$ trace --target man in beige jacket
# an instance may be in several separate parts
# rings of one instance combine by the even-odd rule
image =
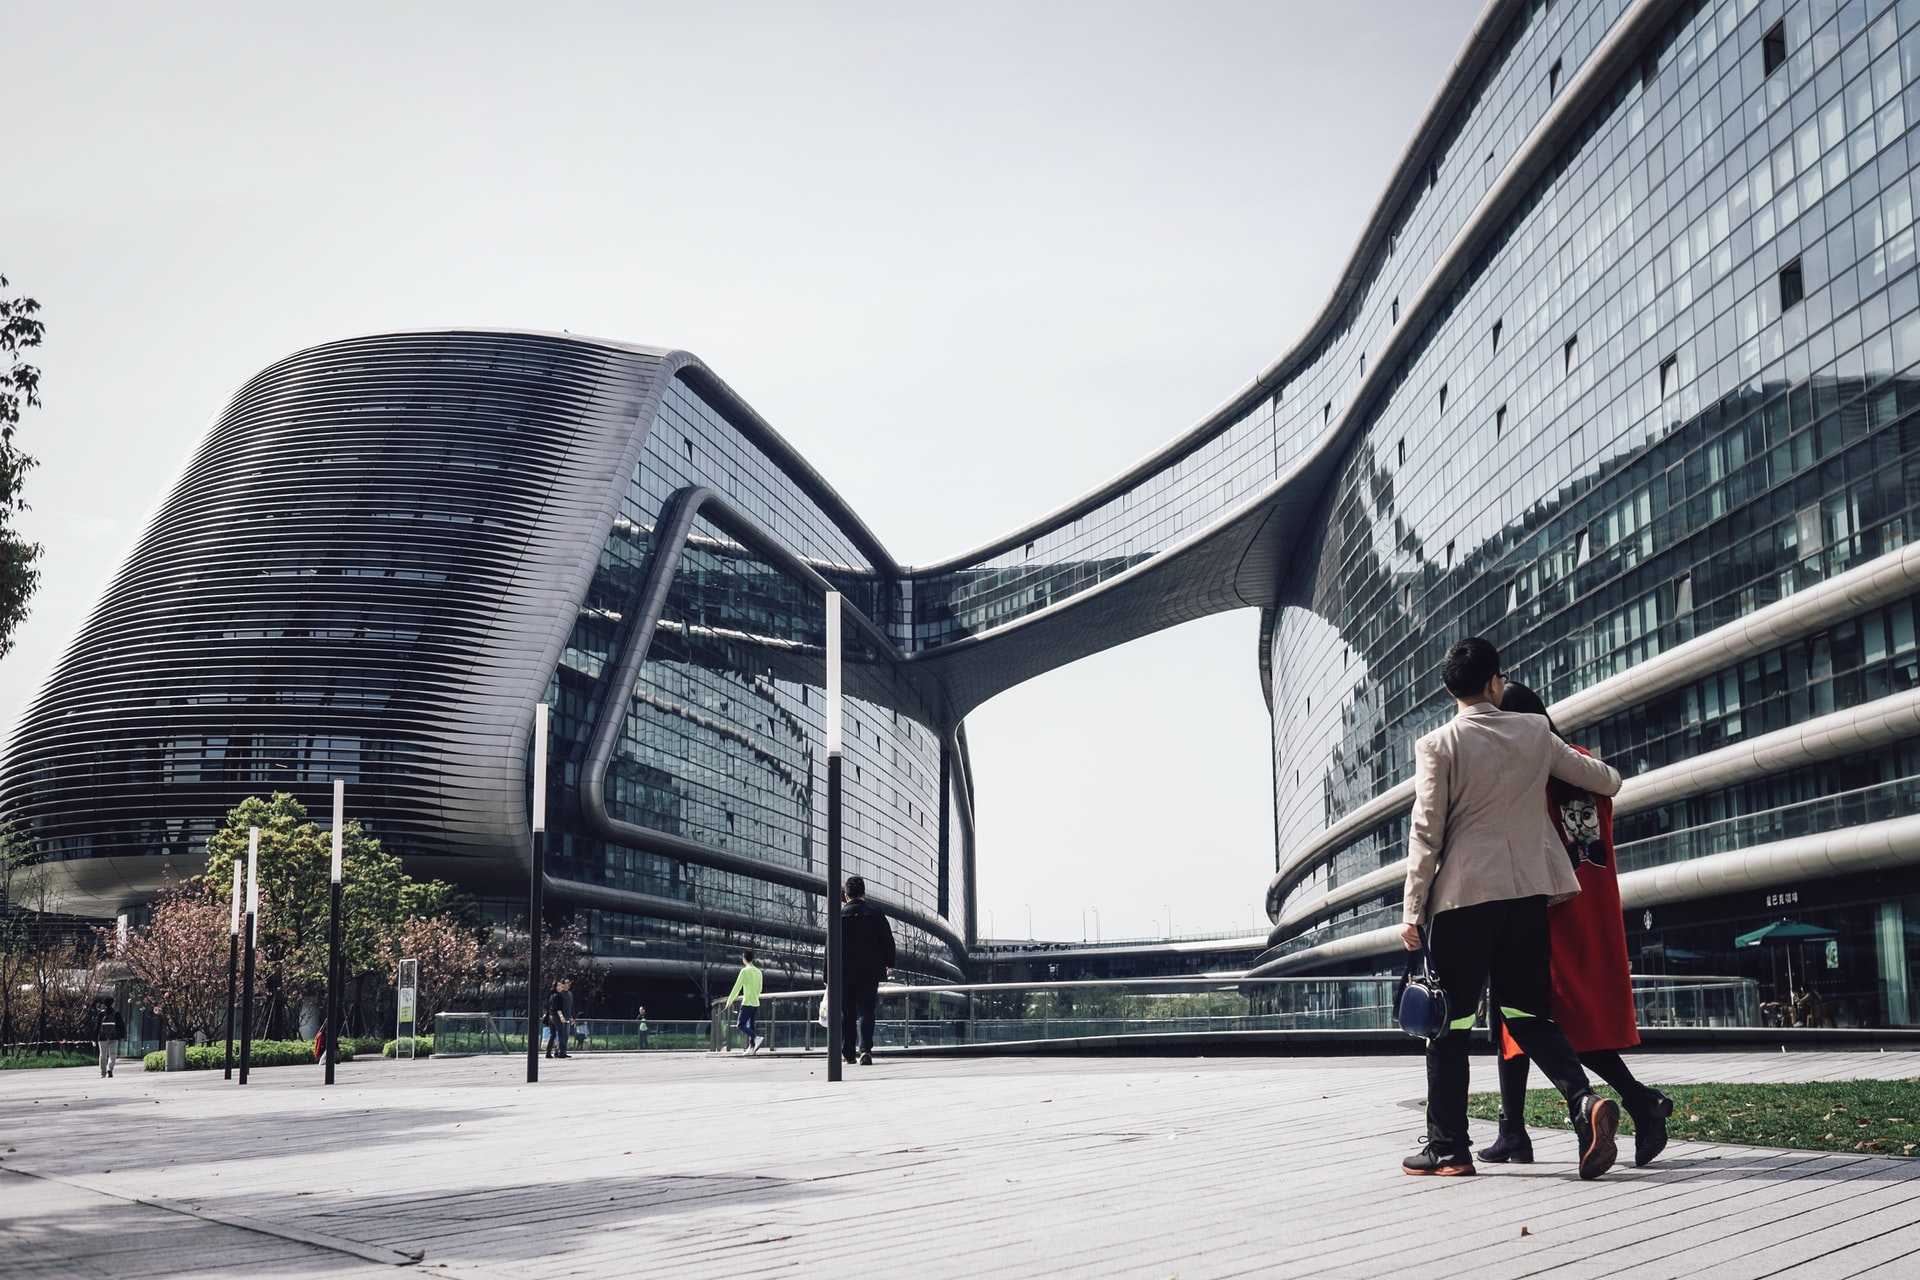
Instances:
[[[1468,638],[1448,651],[1443,677],[1458,706],[1454,719],[1418,740],[1403,918],[1402,940],[1410,952],[1425,948],[1454,1015],[1451,1030],[1427,1044],[1428,1138],[1423,1150],[1403,1163],[1408,1174],[1450,1176],[1474,1173],[1467,1128],[1468,1035],[1487,984],[1515,1039],[1565,1096],[1579,1140],[1581,1178],[1596,1178],[1614,1163],[1618,1105],[1596,1094],[1550,1010],[1548,906],[1577,895],[1580,887],[1550,823],[1545,792],[1549,775],[1602,796],[1617,794],[1622,782],[1617,770],[1560,742],[1546,717],[1498,711],[1505,684],[1497,649],[1485,639]]]

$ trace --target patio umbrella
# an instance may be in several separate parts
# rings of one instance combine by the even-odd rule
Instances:
[[[1738,948],[1777,944],[1787,946],[1788,992],[1793,991],[1792,947],[1800,943],[1831,940],[1839,937],[1835,931],[1803,922],[1783,919],[1736,937],[1733,945]]]

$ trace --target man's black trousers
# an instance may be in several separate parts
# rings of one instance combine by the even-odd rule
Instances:
[[[844,1056],[850,1058],[862,1051],[870,1051],[873,1043],[878,997],[879,980],[851,976],[842,989],[844,996],[842,1003],[842,1047]]]
[[[1483,991],[1491,984],[1490,1005],[1499,1010],[1516,1042],[1573,1106],[1591,1086],[1563,1032],[1552,1019],[1547,898],[1538,896],[1489,902],[1439,913],[1427,928],[1428,949],[1436,976],[1447,992],[1453,1017],[1452,1030],[1428,1044],[1426,1059],[1428,1083],[1428,1123],[1430,1135],[1463,1156],[1469,1150],[1467,1116],[1469,1035]]]

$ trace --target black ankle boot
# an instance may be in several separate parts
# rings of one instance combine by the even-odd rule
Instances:
[[[1492,1163],[1532,1164],[1534,1160],[1533,1150],[1529,1136],[1523,1123],[1511,1122],[1503,1117],[1500,1122],[1499,1133],[1495,1141],[1477,1153],[1480,1159]]]
[[[1666,1119],[1672,1114],[1674,1107],[1672,1099],[1660,1091],[1648,1089],[1646,1100],[1631,1112],[1635,1127],[1635,1167],[1645,1167],[1661,1154],[1668,1142]]]

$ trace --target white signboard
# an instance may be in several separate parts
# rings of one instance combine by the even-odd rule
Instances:
[[[416,959],[402,959],[398,965],[396,1032],[396,1057],[414,1058],[416,1054],[416,1017],[418,966]]]

